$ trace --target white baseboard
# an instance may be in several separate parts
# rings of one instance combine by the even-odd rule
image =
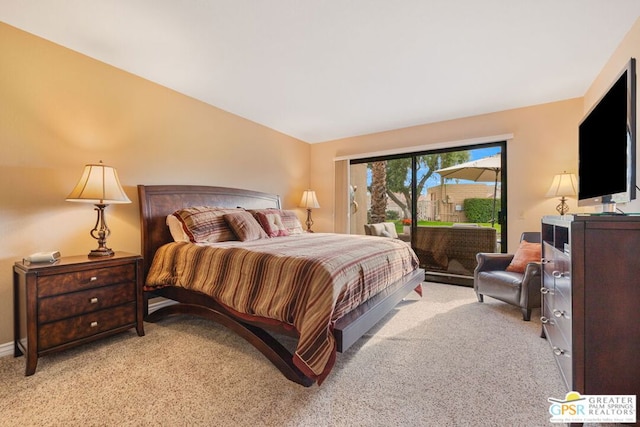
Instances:
[[[172,305],[177,304],[177,302],[169,299],[166,299],[159,297],[155,298],[154,298],[149,301],[148,310],[149,313],[156,311],[161,308]]]
[[[2,344],[0,346],[0,357],[11,356],[14,354],[14,345],[13,341],[8,343]]]
[[[161,308],[171,305],[176,304],[176,302],[171,300],[159,298],[155,298],[149,301],[149,314]],[[7,342],[9,343],[0,344],[0,357],[13,356],[14,352],[14,342]]]

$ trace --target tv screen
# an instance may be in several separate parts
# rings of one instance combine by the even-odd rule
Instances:
[[[579,124],[578,206],[603,205],[603,210],[608,211],[615,208],[607,205],[629,202],[635,198],[635,166],[636,162],[635,155],[635,61],[633,57],[609,89]]]

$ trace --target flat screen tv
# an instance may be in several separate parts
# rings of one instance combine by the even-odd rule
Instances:
[[[635,59],[631,58],[611,86],[581,121],[579,127],[578,206],[602,205],[602,212],[616,213],[616,203],[626,203],[636,198],[636,84]]]

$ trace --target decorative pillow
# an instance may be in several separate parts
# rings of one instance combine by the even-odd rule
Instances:
[[[289,210],[282,210],[280,213],[283,224],[288,231],[290,235],[299,234],[305,233],[300,221],[295,211]]]
[[[184,231],[188,235],[191,242],[198,243],[212,243],[232,240],[236,240],[235,234],[227,224],[223,217],[226,214],[243,211],[243,209],[237,208],[225,208],[217,207],[200,206],[196,207],[183,208],[173,213],[182,224]]]
[[[244,212],[238,212],[226,214],[223,217],[229,226],[233,231],[240,241],[249,241],[261,239],[269,237],[261,226],[250,212],[242,211]]]
[[[257,212],[255,215],[258,221],[266,233],[271,237],[288,236],[289,234],[288,230],[284,226],[280,214],[276,212],[271,212],[267,213],[263,212]]]
[[[305,233],[300,221],[295,211],[291,210],[284,210],[273,208],[268,209],[258,209],[248,210],[257,218],[258,213],[270,214],[271,213],[278,213],[284,226],[287,230],[290,235],[299,234]]]
[[[524,273],[528,263],[533,262],[541,262],[541,243],[530,243],[524,240],[523,239],[510,264],[506,269],[506,271]]]
[[[398,236],[395,228],[395,224],[390,222],[384,222],[382,223],[368,224],[371,235],[385,237],[398,238]]]
[[[383,223],[385,231],[389,234],[389,237],[394,238],[398,238],[398,235],[395,226],[395,224],[391,222],[385,222]]]
[[[173,239],[176,242],[189,242],[190,240],[189,236],[186,234],[180,221],[175,215],[171,214],[166,217],[166,223],[169,229]]]

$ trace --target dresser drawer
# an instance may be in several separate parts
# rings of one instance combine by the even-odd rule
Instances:
[[[571,349],[571,320],[564,316],[557,317],[554,312],[555,308],[550,305],[545,305],[542,312],[542,316],[548,320],[546,324],[553,327],[550,331],[551,335],[549,339],[554,345],[560,347],[565,350],[570,351]]]
[[[38,301],[38,321],[44,323],[75,316],[81,314],[92,312],[129,302],[135,301],[136,297],[136,286],[135,282],[125,282],[115,285],[100,287],[72,293],[43,298]]]
[[[558,320],[563,319],[569,321],[571,318],[571,307],[570,296],[568,297],[559,292],[552,281],[550,285],[546,283],[543,284],[542,306],[544,311],[541,316]]]
[[[83,270],[59,274],[41,276],[38,280],[38,297],[45,297],[70,292],[124,282],[136,281],[136,272],[134,264],[123,265]]]
[[[572,369],[573,364],[571,354],[570,352],[559,354],[557,349],[553,348],[554,357],[558,366],[563,379],[568,390],[573,390],[573,373]]]
[[[571,288],[570,265],[570,259],[564,254],[560,254],[554,261],[554,268],[551,274],[553,275],[556,294],[560,295],[565,300],[571,302]]]
[[[559,320],[564,320],[570,326],[571,312],[571,304],[570,299],[561,293],[556,291],[556,295],[554,297],[554,304],[550,306],[551,311],[550,315]]]
[[[551,347],[557,364],[567,387],[571,390],[572,380],[572,349],[569,343],[571,338],[571,327],[570,320],[563,318],[555,318],[548,308],[543,309],[543,316],[547,318],[547,322],[543,324],[543,329],[547,339]]]
[[[571,351],[571,348],[567,340],[556,321],[551,318],[547,323],[543,324],[545,331],[547,339],[554,350],[554,352],[570,355]]]
[[[129,325],[133,326],[136,322],[136,302],[126,304],[98,311],[42,325],[38,331],[38,344],[40,350],[46,350],[61,344],[65,344],[76,340],[94,335],[120,327]]]

